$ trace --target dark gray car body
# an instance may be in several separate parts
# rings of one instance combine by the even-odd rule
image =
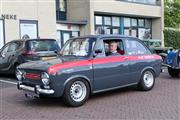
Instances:
[[[156,77],[158,77],[161,71],[161,66],[162,60],[160,56],[154,55],[150,52],[148,54],[140,55],[127,55],[127,54],[116,56],[95,56],[94,51],[96,47],[101,45],[104,39],[121,39],[124,43],[128,39],[132,39],[139,42],[143,44],[147,51],[149,50],[141,41],[136,38],[114,35],[95,35],[97,36],[92,36],[78,37],[81,38],[86,38],[90,39],[90,47],[93,41],[95,42],[95,46],[91,49],[90,54],[86,57],[62,56],[60,56],[56,59],[49,60],[45,61],[31,62],[20,65],[18,68],[21,71],[25,71],[25,73],[30,73],[28,78],[26,78],[19,82],[18,87],[21,85],[25,85],[34,88],[38,85],[43,89],[45,89],[41,80],[41,73],[44,72],[48,73],[50,77],[49,77],[51,81],[49,90],[50,89],[54,90],[54,93],[47,96],[52,97],[60,97],[63,95],[66,84],[72,80],[76,78],[82,78],[88,82],[91,89],[91,94],[110,90],[128,86],[137,84],[140,80],[142,74],[145,70],[149,69],[153,71]],[[31,79],[31,75],[32,77],[36,76],[35,78]],[[127,51],[125,46],[125,53]],[[37,94],[35,90],[36,95]]]

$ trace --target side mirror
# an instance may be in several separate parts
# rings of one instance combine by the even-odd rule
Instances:
[[[98,49],[94,51],[96,52],[94,53],[98,54],[102,53],[102,50],[100,49]]]

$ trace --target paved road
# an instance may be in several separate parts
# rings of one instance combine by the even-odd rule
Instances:
[[[111,119],[142,120],[180,120],[180,78],[173,79],[169,77],[167,73],[162,73],[160,77],[157,79],[156,84],[153,90],[148,92],[144,92],[138,91],[136,87],[130,87],[122,89],[104,93],[93,95],[84,106],[76,108],[72,108],[66,107],[63,103],[61,99],[47,99],[43,100],[37,99],[26,99],[20,91],[17,91],[16,86],[10,83],[15,81],[11,79],[14,78],[0,77],[0,115],[0,120],[9,120],[13,119],[18,120],[47,120],[78,119],[83,119],[81,120],[90,119]],[[9,83],[5,83],[1,80],[10,81]]]

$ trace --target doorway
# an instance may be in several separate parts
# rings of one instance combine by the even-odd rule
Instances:
[[[5,36],[4,29],[4,20],[1,20],[0,18],[0,49],[3,47],[5,42],[4,43],[5,39],[5,37],[4,34]]]

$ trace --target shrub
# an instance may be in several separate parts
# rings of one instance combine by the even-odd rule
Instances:
[[[164,32],[164,38],[165,46],[167,47],[171,47],[176,48],[174,49],[180,48],[180,31],[179,30],[171,29],[165,29]]]

